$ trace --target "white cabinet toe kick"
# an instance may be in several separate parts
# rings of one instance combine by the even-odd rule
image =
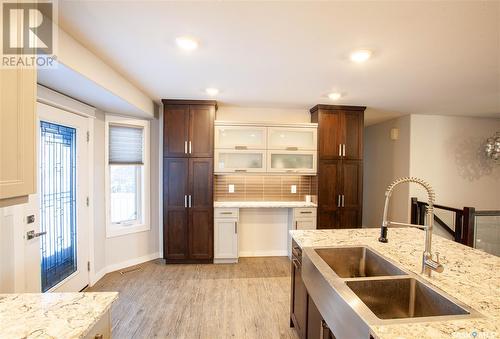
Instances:
[[[316,229],[317,208],[315,204],[304,202],[260,202],[214,202],[214,263],[218,264],[225,263],[237,263],[240,256],[245,257],[270,256],[291,256],[291,238],[288,230],[303,230]]]

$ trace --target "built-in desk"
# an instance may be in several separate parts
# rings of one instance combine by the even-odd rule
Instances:
[[[316,203],[301,201],[215,201],[214,206],[214,263],[232,263],[237,262],[239,257],[272,256],[285,256],[290,255],[291,241],[288,230],[303,229],[316,229]]]

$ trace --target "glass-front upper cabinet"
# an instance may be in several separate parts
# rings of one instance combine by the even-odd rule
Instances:
[[[268,127],[268,149],[283,150],[317,150],[317,128],[296,128],[274,127]]]
[[[250,173],[255,172],[266,172],[266,160],[265,151],[241,150],[226,150],[218,149],[215,152],[214,173],[219,173],[244,172]]]
[[[215,126],[215,149],[239,149],[243,150],[248,149],[266,149],[266,127],[242,126]]]
[[[267,172],[286,173],[302,173],[313,174],[317,172],[316,165],[317,161],[316,160],[317,155],[316,151],[288,151],[268,151],[268,165]]]

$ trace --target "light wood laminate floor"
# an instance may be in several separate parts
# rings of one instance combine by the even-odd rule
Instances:
[[[294,329],[289,327],[290,281],[290,263],[287,257],[267,257],[263,258],[240,258],[239,264],[215,265],[165,265],[160,259],[140,265],[143,269],[123,274],[116,272],[108,274],[87,291],[116,291],[120,293],[119,298],[112,307],[112,322],[113,338],[207,338],[211,339],[228,338],[251,338],[260,339],[289,338],[298,339]]]

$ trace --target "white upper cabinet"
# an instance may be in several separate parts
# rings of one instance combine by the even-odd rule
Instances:
[[[268,172],[287,173],[299,173],[312,174],[316,173],[316,151],[288,151],[268,151],[268,165],[267,170]]]
[[[0,207],[25,202],[29,194],[36,193],[36,154],[35,150],[36,138],[36,69],[19,68],[17,69],[0,69]]]
[[[266,149],[266,127],[242,126],[217,126],[215,129],[215,149],[237,149],[241,150],[250,149]]]
[[[317,145],[317,124],[280,124],[248,123],[234,124],[225,121],[215,122],[215,155],[214,170],[216,174],[240,172],[253,173],[288,173],[311,174],[316,173]]]
[[[317,128],[299,128],[277,127],[268,127],[268,149],[273,150],[317,150]]]
[[[244,172],[266,172],[266,155],[265,151],[251,150],[225,150],[219,149],[215,151],[214,173],[221,173]]]

